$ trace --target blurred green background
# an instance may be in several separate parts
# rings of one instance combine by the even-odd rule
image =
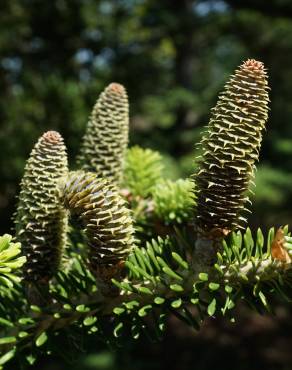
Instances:
[[[271,89],[271,111],[256,177],[256,196],[253,202],[253,213],[249,221],[253,228],[292,223],[291,201],[292,191],[292,0],[60,0],[1,0],[0,21],[0,173],[0,233],[8,232],[12,225],[10,219],[15,207],[15,199],[25,162],[37,138],[47,129],[59,130],[65,139],[71,161],[76,155],[89,113],[98,95],[105,85],[113,81],[125,84],[129,94],[131,119],[131,143],[160,150],[173,177],[186,176],[191,173],[195,154],[194,144],[199,140],[203,126],[208,122],[209,112],[228,77],[244,59],[255,58],[264,62],[268,70]],[[250,352],[244,347],[250,340],[243,343],[235,339],[244,335],[242,330],[249,324],[255,331],[262,319],[247,317],[251,324],[239,323],[232,329],[225,323],[218,322],[211,324],[197,336],[191,336],[179,326],[171,325],[165,341],[161,345],[152,346],[147,342],[123,350],[113,355],[101,346],[101,352],[80,358],[76,369],[181,369],[221,367],[223,353],[221,342],[227,343],[229,356],[240,361],[239,369],[259,367],[292,369],[292,359],[286,345],[292,341],[285,324],[272,321],[266,326],[276,325],[276,334],[269,334],[276,341],[271,351],[265,347],[266,334],[256,342],[259,350]],[[68,369],[59,359],[37,368],[48,369]],[[266,355],[262,354],[260,347],[266,348]],[[210,358],[209,351],[213,351],[214,357]]]

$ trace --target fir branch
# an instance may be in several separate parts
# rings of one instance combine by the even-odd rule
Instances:
[[[248,303],[253,302],[255,308],[269,310],[268,298],[276,293],[285,300],[290,300],[292,294],[289,290],[292,273],[291,265],[271,259],[271,247],[275,237],[273,228],[265,238],[260,230],[254,238],[249,230],[243,234],[239,232],[231,234],[226,241],[215,265],[207,272],[193,269],[190,253],[193,247],[189,245],[187,249],[179,246],[175,240],[159,238],[148,243],[145,248],[135,248],[127,259],[126,266],[128,270],[127,277],[122,280],[112,280],[121,293],[113,297],[106,298],[95,287],[94,279],[88,273],[80,256],[71,256],[74,260],[71,272],[59,272],[56,282],[51,284],[51,293],[54,298],[49,306],[40,308],[33,306],[28,307],[28,312],[14,323],[12,328],[8,327],[4,334],[2,347],[5,354],[16,348],[18,352],[31,347],[40,352],[46,351],[48,340],[67,327],[78,328],[89,335],[95,333],[99,338],[103,337],[104,327],[109,325],[108,317],[113,317],[110,321],[113,332],[113,337],[118,339],[123,333],[136,338],[146,332],[159,338],[165,328],[165,318],[168,313],[174,314],[183,321],[197,329],[205,317],[222,314],[230,316],[239,299],[245,299]],[[285,228],[285,247],[290,247],[290,236]],[[197,314],[191,313],[194,307]],[[145,318],[151,318],[152,324]]]
[[[128,137],[128,109],[125,91],[121,85],[111,83],[101,95],[93,111],[79,157],[86,171],[91,169],[96,173],[81,171],[68,173],[65,147],[59,134],[52,132],[44,134],[34,148],[25,170],[16,218],[17,240],[21,241],[24,256],[19,256],[20,245],[7,236],[0,238],[0,331],[0,368],[19,354],[23,364],[31,363],[36,355],[51,352],[56,336],[88,335],[117,344],[123,334],[137,339],[142,334],[159,339],[164,331],[167,314],[173,314],[196,330],[207,316],[226,315],[232,319],[234,306],[242,299],[257,311],[272,310],[268,301],[276,294],[290,303],[292,299],[292,239],[287,227],[269,231],[265,237],[259,228],[254,237],[248,227],[244,232],[231,230],[240,227],[240,216],[248,199],[247,193],[253,176],[254,164],[257,159],[267,114],[268,99],[266,73],[262,63],[249,59],[232,76],[212,113],[207,133],[200,144],[203,152],[196,175],[196,189],[190,180],[169,181],[161,178],[162,165],[159,153],[135,147],[128,151],[124,183],[125,187],[121,192],[116,185],[121,183],[123,164]],[[89,249],[86,258],[74,244],[65,251],[68,259],[67,269],[57,271],[67,217],[64,207],[83,224]],[[33,304],[26,290],[27,282],[36,289],[43,291],[42,281],[46,283],[46,304]],[[151,221],[147,227],[141,220],[152,221],[158,218],[170,235],[149,240],[156,226]],[[188,226],[194,222],[195,195],[197,195],[196,230],[190,235]],[[18,270],[26,260],[24,270],[25,284],[19,284]],[[134,237],[132,214],[140,228],[137,243]],[[122,193],[131,200],[132,215],[121,195]]]
[[[163,168],[161,155],[157,152],[150,149],[144,149],[138,146],[134,146],[128,150],[126,162],[125,171],[124,187],[128,189],[133,196],[138,196],[144,198],[149,197],[158,181],[162,179],[162,172]]]
[[[193,212],[195,205],[194,183],[186,178],[186,180],[180,179],[176,181],[168,180],[160,180],[152,191],[153,203],[153,211],[154,215],[166,224],[176,223],[180,224],[184,222],[188,222],[193,216]]]
[[[26,257],[21,255],[21,246],[19,242],[16,243],[12,242],[12,236],[7,234],[0,237],[0,284],[9,287],[7,288],[12,288],[14,283],[18,283],[21,279],[19,275],[19,271],[23,265],[26,261]]]

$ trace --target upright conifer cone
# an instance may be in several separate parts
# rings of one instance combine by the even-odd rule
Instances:
[[[27,261],[24,265],[24,277],[26,281],[39,282],[47,282],[52,276],[58,267],[60,262],[62,248],[65,243],[66,223],[66,213],[60,201],[60,197],[57,189],[57,185],[61,177],[66,176],[68,171],[66,149],[62,138],[60,134],[54,131],[50,131],[43,134],[35,145],[27,162],[23,178],[21,182],[21,187],[15,223],[17,240],[21,242],[23,254],[27,257]]]
[[[82,170],[86,171],[95,172],[99,176],[117,184],[121,183],[126,152],[128,143],[129,121],[129,111],[127,94],[125,88],[121,85],[117,83],[111,83],[100,95],[94,107],[90,117],[82,143],[78,161]]]
[[[104,179],[98,178],[96,174],[82,171],[70,172],[67,180],[62,186],[61,192],[63,195],[63,200],[65,207],[69,209],[71,215],[76,215],[81,221],[84,227],[89,247],[89,255],[88,257],[91,270],[95,275],[105,281],[110,279],[111,277],[119,275],[120,270],[124,262],[134,245],[134,230],[129,210],[126,206],[126,203],[120,195],[117,187]]]
[[[253,177],[254,169],[254,164],[258,159],[262,136],[262,132],[268,116],[268,92],[267,75],[262,62],[251,59],[242,64],[231,77],[212,112],[207,131],[201,142],[202,154],[198,161],[198,169],[195,175],[197,193],[197,224],[200,230],[208,234],[223,235],[240,226],[245,219],[239,215],[245,208],[245,204],[249,201],[248,190]]]

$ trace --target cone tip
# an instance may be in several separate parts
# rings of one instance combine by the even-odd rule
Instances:
[[[246,68],[252,71],[263,71],[264,69],[264,64],[261,62],[254,59],[247,59],[242,65],[243,68]]]
[[[124,86],[118,83],[113,82],[109,84],[108,89],[113,92],[121,94],[125,92],[125,90]]]
[[[45,141],[52,143],[56,143],[61,141],[62,140],[62,136],[56,131],[50,130],[52,131],[48,131],[43,134],[42,137]]]

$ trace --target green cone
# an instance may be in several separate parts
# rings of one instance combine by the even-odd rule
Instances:
[[[50,279],[58,267],[60,262],[62,248],[65,243],[66,221],[67,218],[64,209],[61,205],[59,195],[57,191],[57,184],[60,178],[67,174],[67,160],[66,149],[62,138],[60,134],[54,131],[50,131],[43,134],[35,145],[27,162],[23,178],[21,182],[21,188],[15,222],[17,240],[21,242],[22,248],[22,252],[26,257],[27,261],[23,267],[25,281],[45,282]]]
[[[75,215],[79,217],[84,227],[89,247],[89,255],[88,257],[91,270],[96,276],[102,279],[107,280],[118,274],[124,262],[134,245],[134,240],[133,236],[134,232],[129,210],[126,206],[126,202],[122,199],[116,186],[109,184],[106,180],[97,178],[97,175],[93,173],[86,173],[82,171],[70,172],[68,179],[62,186],[63,200],[65,207],[69,209],[72,216]]]
[[[241,212],[245,210],[245,205],[249,201],[248,190],[253,178],[254,164],[258,159],[260,146],[262,139],[262,132],[268,116],[268,104],[269,100],[268,93],[267,75],[262,63],[254,60],[246,60],[235,72],[226,85],[224,91],[220,95],[217,104],[213,109],[207,131],[201,142],[202,155],[198,161],[198,169],[195,175],[197,194],[197,225],[204,233],[226,234],[231,230],[240,226],[245,219],[241,216]]]
[[[92,111],[82,143],[79,156],[77,160],[82,170],[97,173],[99,177],[104,178],[119,185],[121,183],[126,152],[128,143],[129,121],[129,111],[127,94],[125,89],[122,85],[115,83],[111,83],[100,95]]]

